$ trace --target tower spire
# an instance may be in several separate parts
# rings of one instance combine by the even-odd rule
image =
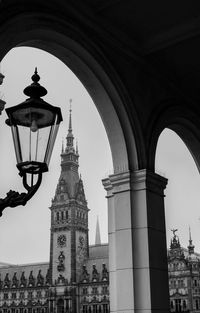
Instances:
[[[72,107],[72,99],[69,100],[70,106],[69,113],[70,111],[69,118],[69,127],[68,132],[72,132],[72,121],[71,117]]]
[[[96,231],[95,241],[95,245],[100,245],[101,243],[100,229],[99,224],[99,219],[97,215]]]
[[[192,243],[191,230],[189,225],[189,241],[188,250],[189,254],[193,254],[194,252],[194,245]]]
[[[73,150],[74,149],[73,144],[74,137],[72,131],[72,99],[69,100],[70,105],[69,114],[69,125],[67,137],[66,136],[67,142],[67,149],[69,149],[69,148]]]

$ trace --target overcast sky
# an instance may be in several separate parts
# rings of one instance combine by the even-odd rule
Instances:
[[[48,94],[44,98],[47,102],[61,107],[64,120],[60,128],[50,164],[49,172],[44,174],[42,184],[39,190],[25,207],[7,208],[0,219],[0,244],[1,254],[0,261],[17,264],[44,261],[49,261],[50,219],[50,211],[51,199],[54,195],[60,172],[60,156],[62,141],[67,136],[69,112],[69,99],[72,98],[72,124],[74,137],[78,140],[80,159],[80,167],[89,209],[89,229],[90,243],[94,244],[96,220],[99,215],[102,242],[107,242],[107,201],[105,197],[106,193],[100,180],[112,172],[112,162],[110,148],[103,124],[94,104],[84,87],[72,72],[60,60],[45,52],[37,49],[21,47],[11,50],[1,62],[1,70],[5,76],[4,82],[0,89],[1,94],[8,108],[25,100],[23,89],[31,83],[31,78],[36,65],[41,78],[40,83],[48,89]],[[166,192],[166,225],[168,237],[168,243],[171,236],[170,228],[179,228],[178,233],[181,243],[187,247],[188,241],[188,227],[191,226],[192,234],[196,248],[200,253],[200,209],[200,197],[198,196],[200,187],[200,178],[193,160],[184,144],[173,132],[165,130],[160,138],[157,152],[156,167],[158,172],[165,175],[169,180]],[[4,197],[9,190],[24,191],[17,169],[10,129],[4,123],[6,116],[5,111],[1,117],[0,141],[1,145],[1,160],[0,164],[1,182],[0,197]]]

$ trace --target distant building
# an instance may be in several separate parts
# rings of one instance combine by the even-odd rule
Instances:
[[[194,245],[192,244],[191,233],[189,230],[189,242],[188,249],[181,247],[180,242],[178,236],[174,233],[178,230],[173,230],[174,235],[171,241],[170,248],[168,252],[168,265],[169,281],[170,303],[170,312],[200,312],[200,254],[194,252]]]
[[[66,147],[62,147],[61,160],[61,172],[54,197],[51,204],[51,226],[50,249],[50,262],[24,265],[10,265],[0,264],[0,313],[85,313],[109,313],[109,286],[108,263],[108,244],[101,244],[99,225],[97,220],[96,237],[96,242],[94,246],[89,246],[88,233],[88,209],[84,191],[83,182],[78,172],[79,162],[79,158],[78,147],[74,148],[72,129],[71,111],[70,109],[69,126]]]

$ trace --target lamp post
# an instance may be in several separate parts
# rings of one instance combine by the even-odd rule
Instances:
[[[8,206],[13,207],[20,205],[25,205],[29,199],[33,196],[40,186],[43,172],[48,171],[48,168],[59,125],[62,120],[62,116],[60,108],[53,106],[46,102],[40,98],[47,94],[47,90],[38,83],[40,79],[36,68],[32,79],[33,83],[24,89],[24,94],[30,97],[23,102],[13,107],[5,109],[8,116],[8,118],[5,123],[11,127],[12,134],[17,162],[17,167],[27,193],[20,193],[10,190],[7,194],[6,198],[0,200],[0,216],[2,215],[2,211]]]

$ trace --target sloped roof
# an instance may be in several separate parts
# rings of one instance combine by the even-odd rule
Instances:
[[[93,245],[89,247],[89,258],[86,263],[85,266],[86,264],[87,271],[90,276],[90,278],[92,277],[93,265],[95,265],[95,267],[98,273],[101,275],[103,267],[103,263],[104,264],[106,265],[106,269],[109,270],[108,253],[108,244],[102,244],[98,245]]]
[[[22,272],[24,272],[25,278],[28,278],[30,274],[31,270],[34,278],[38,277],[37,276],[40,269],[43,277],[45,277],[47,273],[49,267],[49,263],[45,263],[47,262],[43,263],[37,263],[18,265],[10,265],[2,266],[0,269],[1,276],[1,280],[4,280],[6,273],[9,273],[9,279],[12,279],[13,276],[16,271],[16,275],[17,279],[20,279],[21,277]]]
[[[108,244],[99,244],[97,245],[93,245],[89,246],[89,258],[90,260],[93,259],[106,258],[104,259],[108,258]]]

